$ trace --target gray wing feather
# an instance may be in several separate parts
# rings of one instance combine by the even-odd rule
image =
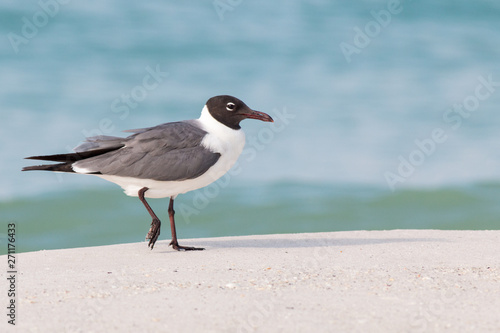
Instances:
[[[86,138],[86,141],[73,149],[76,153],[99,149],[116,148],[124,147],[126,138],[123,138],[111,136],[99,135],[101,136],[97,136]]]
[[[137,133],[141,133],[151,129],[155,127],[149,127],[147,128],[133,129],[125,130],[122,132]]]
[[[91,172],[98,172],[104,174],[164,181],[176,181],[195,178],[201,175],[217,162],[221,154],[208,150],[199,144],[207,133],[189,121],[169,123],[146,129],[123,139],[124,147],[108,153],[76,162],[75,166],[87,169]],[[98,142],[105,145],[107,140]],[[110,144],[113,139],[109,139]]]

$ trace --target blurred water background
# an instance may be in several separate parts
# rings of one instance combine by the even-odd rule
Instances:
[[[89,1],[47,0],[24,2],[6,0],[0,6],[0,188],[1,254],[6,252],[7,223],[16,223],[17,251],[26,251],[143,241],[151,218],[137,198],[125,197],[120,188],[97,177],[39,172],[21,173],[21,167],[35,163],[22,159],[26,156],[69,152],[89,135],[124,135],[123,130],[151,126],[170,121],[197,118],[205,101],[213,95],[228,94],[239,97],[251,107],[271,114],[277,121],[273,124],[247,120],[242,124],[247,136],[247,148],[236,169],[222,180],[205,189],[179,196],[176,202],[178,236],[184,238],[278,233],[409,228],[444,229],[499,229],[500,211],[500,108],[500,2],[455,0],[381,1],[338,1],[316,0],[307,2],[226,0],[168,3],[161,1]],[[151,200],[153,208],[167,222],[167,199]],[[160,239],[170,239],[169,225],[165,222]]]

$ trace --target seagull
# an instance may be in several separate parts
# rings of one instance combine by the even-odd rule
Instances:
[[[203,108],[199,119],[166,123],[152,127],[125,131],[133,134],[125,138],[101,135],[87,138],[85,142],[75,148],[73,153],[27,157],[26,159],[60,162],[56,164],[48,164],[24,167],[22,171],[39,170],[94,175],[121,186],[126,195],[138,197],[152,218],[151,226],[146,238],[149,248],[153,248],[160,234],[161,223],[145,198],[170,198],[168,209],[172,238],[170,245],[176,250],[204,250],[204,248],[180,246],[177,239],[174,216],[174,200],[178,195],[207,186],[221,177],[235,164],[244,147],[245,135],[240,126],[240,122],[245,119],[255,119],[267,122],[274,122],[268,114],[250,109],[246,104],[237,98],[226,95],[211,97]]]

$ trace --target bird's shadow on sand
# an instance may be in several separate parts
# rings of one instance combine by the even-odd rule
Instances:
[[[308,248],[325,247],[352,246],[373,245],[397,243],[412,243],[435,242],[446,242],[447,240],[440,238],[314,238],[308,237],[300,238],[294,237],[292,238],[249,239],[248,238],[230,239],[202,239],[198,240],[190,239],[189,241],[179,242],[183,245],[192,246],[206,247],[207,250],[219,248]]]

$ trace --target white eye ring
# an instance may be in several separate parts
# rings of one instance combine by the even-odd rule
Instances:
[[[226,110],[229,111],[234,111],[235,109],[235,104],[231,102],[229,102],[228,104],[227,102]]]

